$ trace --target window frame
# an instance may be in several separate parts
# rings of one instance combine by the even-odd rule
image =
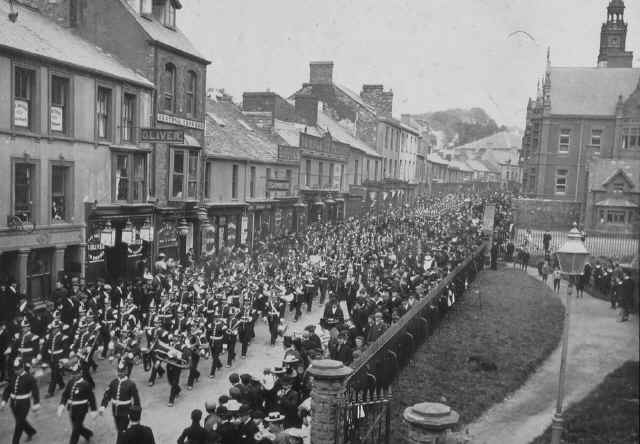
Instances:
[[[211,175],[213,170],[213,161],[212,160],[205,161],[204,182],[204,199],[211,199],[212,193],[211,185],[212,185]]]
[[[305,186],[310,188],[311,184],[311,175],[312,163],[310,159],[306,159],[305,164]]]
[[[16,189],[15,191],[16,167],[19,164],[27,164],[33,168],[33,180],[31,184],[31,196],[30,221],[37,224],[41,221],[40,216],[40,191],[41,187],[40,180],[40,160],[36,159],[21,157],[11,157],[11,205],[10,210],[12,215],[17,216],[16,211]]]
[[[172,4],[171,0],[167,0],[163,9],[163,17],[162,24],[166,27],[175,31],[176,27],[176,9]]]
[[[232,163],[231,180],[231,199],[234,200],[238,200],[239,170],[239,165],[234,163],[233,165]]]
[[[606,224],[611,225],[626,225],[628,222],[628,218],[627,211],[623,210],[606,209],[605,214],[605,220]],[[623,220],[619,220],[621,215]]]
[[[101,83],[98,83],[96,86],[95,100],[96,106],[96,116],[95,139],[101,141],[106,141],[111,142],[114,138],[114,129],[115,125],[113,124],[114,118],[114,86]],[[101,89],[109,92],[109,100],[107,106],[106,124],[104,137],[100,135],[99,101]]]
[[[11,112],[10,121],[12,130],[16,131],[33,132],[37,132],[39,125],[39,113],[40,97],[38,85],[38,67],[19,62],[13,62],[11,69]],[[31,73],[30,95],[31,97],[27,100],[21,97],[17,97],[17,70],[27,71]],[[27,101],[28,105],[28,122],[27,126],[16,125],[15,118],[16,100]]]
[[[139,97],[137,93],[131,90],[125,89],[122,92],[121,100],[120,133],[120,140],[122,144],[135,145],[137,142],[138,111],[139,109]],[[130,138],[125,138],[125,128],[128,128],[125,119],[125,113],[127,101],[127,96],[134,98],[133,105],[133,110],[131,124]]]
[[[48,77],[48,104],[47,108],[48,112],[47,118],[49,135],[53,136],[72,137],[73,133],[73,107],[74,103],[73,82],[73,77],[70,73],[58,70],[50,70]],[[58,78],[66,81],[66,86],[65,103],[63,106],[62,121],[62,131],[52,129],[51,114],[52,109],[55,105],[53,103],[53,92],[54,78]]]
[[[135,151],[111,150],[111,159],[112,171],[111,176],[112,190],[111,195],[113,203],[143,203],[147,201],[149,182],[149,156],[147,151]],[[118,199],[116,175],[117,167],[117,156],[127,156],[127,195],[126,199]],[[135,168],[135,160],[137,156],[143,156],[144,160],[144,169],[142,177],[143,183],[141,199],[134,199],[134,188],[136,183]]]
[[[170,150],[169,186],[169,201],[183,202],[184,201],[198,201],[200,177],[202,173],[200,166],[200,150],[185,148],[179,148],[172,146]],[[175,154],[181,152],[183,156],[184,171],[179,175],[182,175],[182,197],[177,197],[173,195],[175,168]],[[192,154],[197,154],[196,169],[196,178],[190,181],[189,174],[190,173],[189,166],[190,158]],[[195,183],[196,187],[195,192],[195,197],[189,197],[189,182]]]
[[[558,154],[568,154],[570,149],[571,141],[571,132],[572,132],[570,128],[561,128],[560,130],[558,142]],[[565,136],[567,139],[566,143],[562,141]],[[562,148],[566,146],[566,150]]]
[[[177,97],[176,93],[177,75],[177,69],[176,65],[170,62],[166,62],[163,74],[162,102],[162,110],[166,112],[175,113]],[[169,72],[171,72],[171,83],[172,84],[168,85],[169,82],[167,78]],[[170,107],[167,107],[167,102],[168,100],[172,101]],[[170,91],[167,90],[167,86],[169,86]],[[171,70],[167,69],[171,67]]]
[[[358,173],[359,161],[358,159],[354,159],[354,180],[353,184],[356,185],[358,185]]]
[[[188,70],[186,74],[186,85],[184,93],[185,110],[186,114],[192,117],[197,116],[197,94],[198,76],[196,72],[192,70]],[[191,104],[189,104],[189,100],[191,100]]]
[[[48,183],[50,184],[48,192],[48,218],[49,224],[57,224],[72,223],[74,220],[74,189],[75,191],[74,182],[75,177],[74,172],[74,162],[70,161],[52,160],[49,163],[49,168]],[[63,219],[58,221],[54,219],[52,212],[53,201],[54,197],[53,182],[53,178],[54,168],[65,168],[64,181],[65,179],[64,188],[64,206],[65,213]]]
[[[604,129],[602,128],[592,128],[591,131],[590,140],[590,144],[593,149],[595,154],[599,154],[601,150],[602,146],[602,138],[604,134]],[[597,136],[597,138],[598,143],[597,144],[593,142]],[[599,133],[600,134],[595,134],[595,133]]]
[[[250,174],[249,193],[249,197],[251,198],[255,198],[255,194],[256,176],[256,167],[254,166],[250,166]]]
[[[554,188],[554,195],[566,195],[568,189],[569,173],[568,169],[556,169],[555,175]],[[564,179],[564,184],[559,184],[558,181],[560,179]],[[564,187],[564,191],[558,191],[559,186]],[[562,175],[561,172],[565,172]]]

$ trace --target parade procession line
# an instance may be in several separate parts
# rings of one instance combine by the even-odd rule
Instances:
[[[617,322],[617,312],[610,308],[610,303],[594,298],[585,292],[583,298],[575,299],[575,290],[572,298],[565,392],[564,410],[571,404],[579,401],[600,384],[608,374],[629,360],[638,361],[640,344],[638,316],[632,315],[628,322]],[[473,444],[527,444],[543,433],[550,424],[554,413],[558,390],[558,375],[560,366],[561,342],[557,348],[531,376],[523,386],[502,402],[489,409],[479,419],[467,427]],[[562,280],[559,296],[565,303],[567,282]],[[537,277],[537,270],[529,268],[528,273]],[[552,286],[551,278],[548,285]]]
[[[145,372],[140,365],[134,367],[131,379],[137,384],[142,406],[142,416],[141,423],[152,428],[157,444],[175,443],[182,430],[190,424],[190,414],[193,409],[201,409],[204,413],[204,403],[209,400],[218,401],[218,397],[224,394],[228,395],[231,385],[228,378],[231,373],[247,373],[260,378],[264,369],[281,365],[284,352],[281,337],[275,346],[270,346],[268,328],[264,320],[259,320],[255,327],[256,336],[250,344],[246,360],[240,357],[240,343],[236,343],[236,359],[230,369],[225,367],[217,371],[214,379],[208,379],[211,360],[201,360],[199,366],[201,377],[190,392],[186,388],[188,370],[182,370],[180,386],[182,390],[176,400],[174,407],[167,407],[170,387],[165,376],[158,379],[153,387],[147,387],[149,372]],[[48,376],[39,381],[41,400],[41,408],[35,413],[32,409],[27,418],[37,431],[31,442],[35,444],[67,444],[71,432],[71,425],[66,411],[60,418],[56,413],[62,392],[58,390],[53,398],[45,399]],[[94,422],[88,415],[84,425],[95,432],[91,442],[98,444],[111,444],[116,442],[116,431],[110,408],[107,408],[103,416],[98,416]],[[108,360],[98,360],[98,370],[93,375],[96,385],[95,394],[99,405],[108,384],[117,374],[114,365]],[[303,307],[302,316],[298,322],[292,322],[293,313],[287,310],[288,333],[301,332],[306,325],[319,323],[324,307],[318,304],[316,299],[311,313],[306,313],[306,303]],[[0,413],[0,444],[8,443],[14,428],[14,419],[8,407]],[[221,359],[226,365],[226,352],[221,355]],[[65,377],[65,383],[70,378]]]

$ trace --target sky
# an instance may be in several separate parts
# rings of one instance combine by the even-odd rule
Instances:
[[[523,127],[528,97],[535,96],[537,80],[544,75],[547,47],[551,46],[551,61],[553,66],[596,66],[601,24],[606,19],[607,0],[348,0],[183,0],[183,8],[178,13],[178,25],[205,57],[212,61],[208,71],[208,88],[224,88],[239,103],[243,92],[272,90],[287,98],[309,79],[309,61],[334,61],[334,80],[358,93],[366,83],[382,84],[394,92],[394,114],[427,112],[451,108],[483,107],[499,124]],[[640,0],[626,0],[625,20],[630,24],[626,47],[636,52],[634,67],[640,65]]]

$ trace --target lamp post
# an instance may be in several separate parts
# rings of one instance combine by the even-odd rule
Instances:
[[[560,444],[563,427],[562,409],[563,405],[566,374],[566,366],[568,347],[568,338],[570,323],[571,300],[573,281],[574,277],[583,273],[586,259],[589,254],[582,240],[580,231],[577,229],[577,225],[575,222],[572,229],[568,232],[568,240],[556,253],[559,261],[561,272],[569,277],[569,281],[566,296],[565,323],[563,333],[561,355],[561,362],[559,376],[558,395],[555,413],[552,420],[552,429],[551,444]]]

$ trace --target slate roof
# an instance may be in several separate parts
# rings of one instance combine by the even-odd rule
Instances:
[[[522,141],[522,134],[510,131],[503,131],[495,134],[454,148],[456,150],[477,150],[482,148],[491,149],[521,149]]]
[[[635,160],[627,159],[623,160],[611,159],[598,159],[591,162],[589,168],[589,190],[596,191],[601,191],[605,190],[604,185],[621,169],[627,177],[632,183],[634,191],[640,191],[640,160]]]
[[[299,123],[289,122],[275,119],[274,124],[274,131],[285,141],[287,145],[296,147],[300,146],[300,133],[306,133],[318,137],[323,137],[324,133],[322,130],[316,127]]]
[[[449,167],[453,169],[456,169],[460,170],[464,172],[473,172],[473,169],[471,168],[464,162],[456,160],[453,160],[449,162]]]
[[[380,117],[379,120],[395,126],[402,129],[410,132],[418,136],[420,135],[418,130],[415,128],[411,126],[406,124],[399,120],[394,118],[384,117]]]
[[[237,105],[229,102],[219,102],[207,99],[207,109],[205,139],[205,148],[207,155],[265,162],[277,162],[278,145],[287,144],[284,140],[276,135],[268,135],[264,133],[247,120]]]
[[[318,116],[318,126],[330,133],[332,137],[339,141],[347,144],[369,156],[379,158],[383,157],[376,152],[376,150],[361,140],[354,136],[345,128],[325,113],[319,111]]]
[[[128,4],[126,0],[119,0],[132,15],[150,39],[154,41],[178,50],[199,59],[209,65],[210,61],[200,53],[186,36],[178,28],[170,29],[160,23],[154,18],[143,17]]]
[[[475,171],[482,172],[490,172],[489,168],[483,164],[483,163],[478,160],[474,159],[468,159],[470,160],[466,160],[466,163],[469,167]]]
[[[427,155],[427,161],[433,163],[444,165],[448,165],[449,163],[450,162],[436,154],[437,153],[432,153]]]
[[[550,92],[551,114],[560,115],[580,115],[611,116],[615,115],[616,107],[620,95],[625,99],[634,92],[640,80],[640,68],[610,68],[552,67],[550,76],[551,88]]]
[[[153,83],[133,70],[120,63],[117,59],[100,48],[76,35],[66,28],[60,26],[38,12],[18,4],[13,4],[19,15],[18,20],[14,23],[9,20],[8,15],[10,11],[9,4],[4,0],[0,0],[0,46],[20,51],[34,57],[40,57],[54,60],[58,63],[76,68],[81,70],[100,74],[150,88],[153,88]]]
[[[350,89],[337,83],[333,82],[330,86],[334,89],[344,94],[359,105],[364,108],[371,113],[375,115],[376,113],[375,109],[370,105],[365,102],[357,93]],[[292,103],[296,96],[300,95],[307,96],[314,96],[313,91],[314,84],[305,84],[303,87],[291,95],[288,99]],[[318,97],[319,100],[322,101],[322,97]],[[325,85],[321,85],[324,87]]]

